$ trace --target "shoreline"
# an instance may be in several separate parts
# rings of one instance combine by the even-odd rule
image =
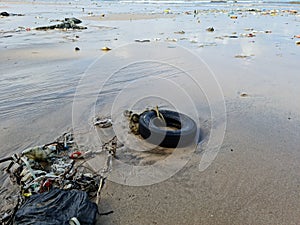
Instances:
[[[161,13],[147,14],[127,13],[129,14],[121,13],[115,13],[113,14],[108,14],[87,16],[86,17],[82,17],[83,20],[104,21],[125,21],[140,20],[159,19],[167,19],[174,18],[177,16],[173,14],[165,14]]]

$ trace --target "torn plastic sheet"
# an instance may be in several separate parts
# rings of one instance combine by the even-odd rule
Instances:
[[[97,205],[89,200],[87,193],[82,191],[76,190],[72,190],[66,191],[58,189],[54,189],[52,190],[41,194],[37,194],[30,197],[21,207],[16,213],[15,217],[15,221],[16,225],[30,225],[34,224],[45,225],[69,225],[71,219],[75,217],[79,221],[81,225],[91,225],[95,224],[96,220],[96,215],[98,211]]]

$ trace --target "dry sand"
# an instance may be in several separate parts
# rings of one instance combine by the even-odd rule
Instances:
[[[300,155],[299,150],[300,130],[300,108],[299,104],[300,88],[299,65],[300,47],[295,44],[294,36],[299,34],[300,19],[298,15],[288,11],[298,6],[285,6],[286,11],[263,15],[258,12],[241,11],[236,20],[228,18],[227,11],[204,11],[195,16],[186,14],[184,9],[177,15],[144,15],[120,12],[111,12],[117,5],[101,6],[104,8],[93,8],[95,15],[105,14],[104,20],[91,17],[87,18],[87,12],[81,12],[81,4],[69,5],[65,12],[58,12],[53,5],[46,10],[42,4],[36,8],[32,8],[30,4],[1,2],[1,10],[17,13],[29,13],[24,17],[0,18],[1,29],[0,34],[0,64],[1,69],[0,86],[1,95],[0,102],[1,116],[0,128],[1,158],[29,147],[50,142],[72,126],[72,105],[74,92],[78,82],[91,64],[98,57],[109,53],[101,51],[102,47],[107,46],[117,52],[119,47],[138,39],[166,43],[170,48],[177,48],[175,42],[189,49],[204,60],[215,75],[223,91],[226,107],[227,125],[224,139],[217,157],[203,173],[198,170],[199,162],[206,149],[211,130],[219,127],[212,127],[207,104],[197,106],[203,110],[201,117],[202,144],[200,150],[194,152],[187,165],[172,177],[163,182],[147,186],[136,187],[123,185],[108,181],[102,193],[100,208],[102,212],[113,210],[113,214],[99,217],[96,224],[300,224]],[[61,19],[71,15],[81,18],[88,29],[83,31],[18,31],[18,26],[33,28],[37,26],[50,24],[49,19]],[[7,176],[1,175],[1,194],[6,197],[5,187],[10,187]],[[135,53],[140,55],[147,43],[139,43],[140,50]],[[107,115],[105,109],[98,109],[97,114]],[[215,32],[206,32],[207,27],[215,27]],[[112,68],[118,60],[111,57]],[[147,163],[148,158],[143,156],[139,160]],[[175,58],[180,56],[170,54],[170,58]],[[73,51],[78,45],[80,52]],[[246,36],[253,33],[255,37]],[[128,161],[137,159],[133,157]],[[212,105],[220,103],[216,101]]]

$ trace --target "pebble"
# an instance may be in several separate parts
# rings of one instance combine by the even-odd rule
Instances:
[[[209,32],[214,32],[214,28],[212,27],[210,27],[205,30]]]

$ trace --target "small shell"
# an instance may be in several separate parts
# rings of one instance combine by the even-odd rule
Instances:
[[[248,97],[248,94],[244,92],[243,91],[240,95],[240,97]]]

